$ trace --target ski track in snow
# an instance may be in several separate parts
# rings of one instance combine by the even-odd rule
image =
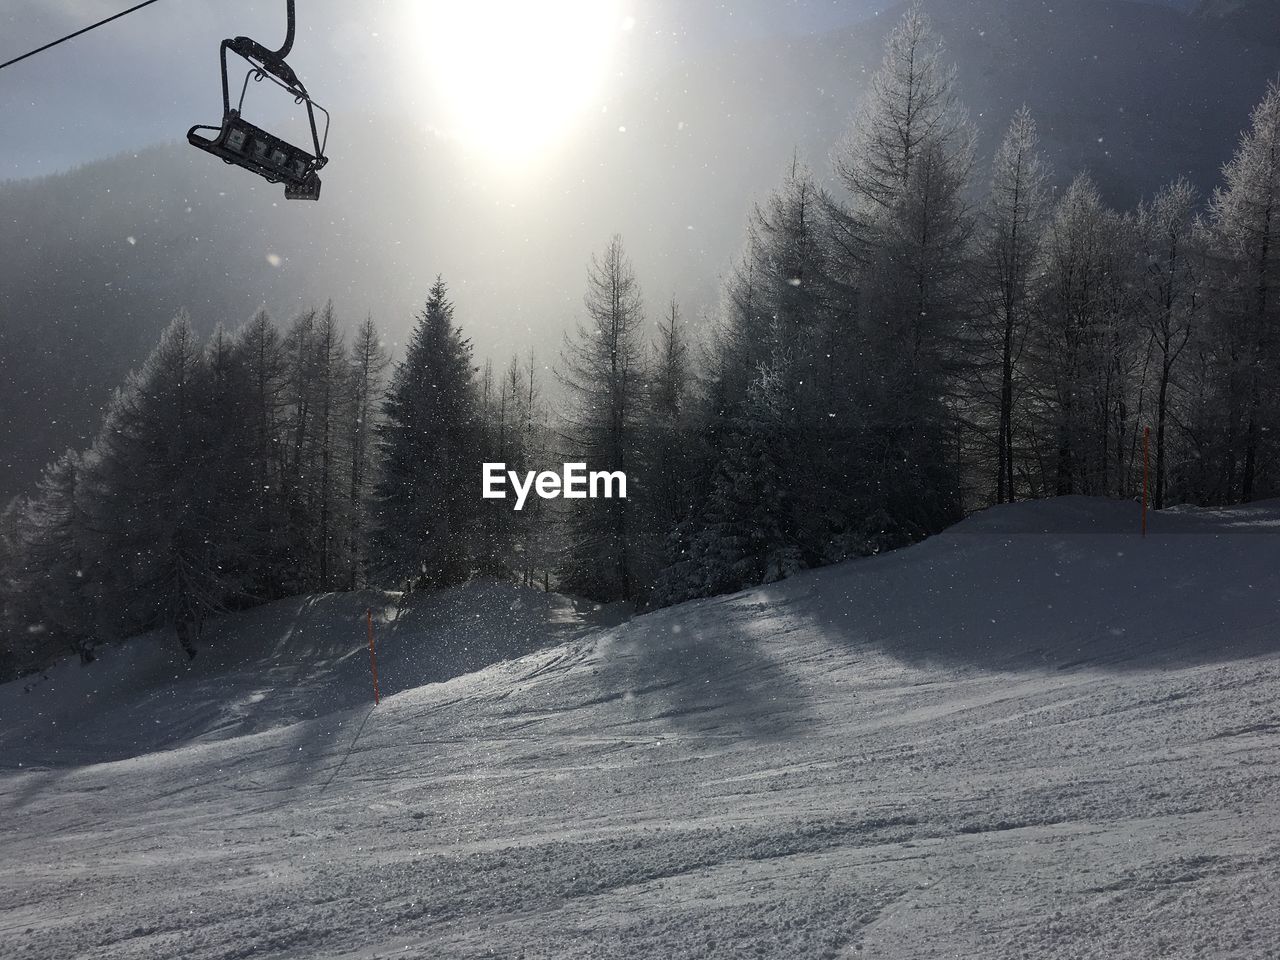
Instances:
[[[1159,515],[1146,541],[1130,535],[1134,506],[1073,499],[991,510],[918,547],[618,623],[616,614],[493,583],[421,600],[394,622],[380,609],[385,701],[372,710],[361,619],[369,595],[289,601],[227,619],[189,669],[154,639],[109,652],[90,669],[63,664],[25,694],[22,681],[0,688],[0,954],[16,958],[469,957],[579,958],[1280,957],[1280,596],[1280,505]]]

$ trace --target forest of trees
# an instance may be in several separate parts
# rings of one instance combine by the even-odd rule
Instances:
[[[588,267],[584,314],[551,363],[532,355],[478,365],[441,279],[432,288],[401,359],[393,367],[371,319],[345,332],[331,307],[306,312],[281,329],[265,314],[198,344],[185,317],[176,317],[147,361],[116,394],[95,441],[48,466],[37,489],[11,503],[0,519],[0,667],[11,672],[71,648],[88,660],[94,644],[165,626],[193,656],[208,616],[292,594],[361,588],[435,589],[485,575],[643,607],[720,593],[918,540],[989,504],[1066,494],[1132,498],[1141,486],[1143,428],[1151,428],[1153,506],[1240,503],[1276,495],[1280,480],[1280,84],[1268,89],[1212,197],[1178,180],[1132,211],[1111,210],[1086,173],[1059,181],[1038,153],[1035,118],[1020,109],[991,161],[983,165],[942,44],[917,8],[894,29],[869,93],[832,157],[835,181],[826,189],[797,157],[776,190],[756,207],[720,304],[696,343],[676,302],[649,313],[621,238],[615,236]],[[629,499],[511,503],[480,498],[480,464],[488,460],[525,472],[573,461],[628,474]]]

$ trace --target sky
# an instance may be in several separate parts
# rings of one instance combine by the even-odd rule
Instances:
[[[549,355],[579,314],[587,263],[615,232],[623,234],[654,310],[676,295],[693,320],[716,306],[720,279],[737,251],[751,206],[776,180],[794,147],[793,133],[754,135],[751,157],[739,148],[720,155],[724,122],[755,131],[731,97],[754,97],[742,84],[714,95],[693,73],[720,59],[736,64],[744,49],[820,35],[875,15],[889,0],[424,0],[301,0],[290,65],[333,119],[321,202],[313,209],[276,205],[278,190],[182,147],[179,164],[196,164],[213,197],[268,197],[275,246],[266,253],[282,280],[307,268],[329,280],[296,284],[282,300],[262,278],[244,277],[284,317],[308,296],[334,296],[349,317],[371,311],[399,338],[435,274],[445,274],[480,354],[503,357],[534,345]],[[282,0],[163,0],[0,72],[0,181],[51,175],[99,158],[134,154],[153,144],[180,143],[193,124],[217,124],[221,116],[218,48],[222,38],[247,35],[274,49],[284,38],[285,4]],[[0,6],[0,62],[129,7],[134,0],[8,0]],[[265,84],[250,87],[245,116],[300,146],[310,141],[300,109]],[[164,185],[158,183],[155,203],[133,205],[140,223],[161,215]],[[74,226],[31,224],[35,243]],[[792,126],[811,130],[806,103]],[[230,79],[235,92],[246,72],[242,63]],[[125,184],[102,181],[103,203],[112,190]],[[698,147],[682,147],[676,136],[697,138]],[[384,152],[397,150],[401,163],[383,162]],[[208,278],[192,274],[190,288]]]
[[[323,198],[316,210],[275,210],[276,195],[251,177],[180,148],[214,198],[268,195],[276,244],[299,235],[320,242],[263,252],[344,280],[333,292],[354,316],[370,310],[402,326],[437,272],[452,280],[479,347],[502,356],[574,321],[589,256],[621,232],[653,305],[677,296],[694,318],[717,308],[721,280],[740,247],[751,208],[776,185],[797,149],[821,179],[830,175],[829,152],[847,127],[898,1],[891,0],[431,0],[301,0],[291,65],[334,119]],[[189,126],[220,120],[219,42],[244,34],[273,47],[283,40],[285,3],[277,0],[161,0],[128,16],[0,72],[0,180],[38,176],[162,143],[181,143]],[[926,0],[950,48],[966,62],[960,93],[982,123],[984,107],[1001,119],[1024,98],[1040,98],[1051,135],[1074,169],[1090,168],[1104,179],[1112,139],[1116,104],[1128,97],[1131,118],[1171,107],[1146,101],[1151,74],[1167,89],[1180,78],[1164,69],[1108,72],[1117,55],[1104,29],[1082,42],[1078,17],[1064,30],[1054,26],[1055,11],[1103,9],[1084,0]],[[129,6],[132,0],[8,0],[0,6],[0,62]],[[1007,37],[1015,10],[1043,46],[1035,61],[1053,54],[1063,36],[1101,50],[1088,71],[1057,61],[1042,81]],[[299,109],[264,85],[251,88],[247,117],[297,143],[306,143]],[[1245,115],[1235,104],[1224,132],[1177,140],[1183,153],[1207,143],[1226,145]],[[493,268],[498,256],[519,257],[520,270]],[[156,211],[136,203],[139,221],[159,215]],[[297,310],[297,298],[273,306]]]
[[[277,0],[160,0],[147,8],[0,72],[0,181],[55,173],[98,158],[116,157],[79,177],[5,191],[0,237],[0,309],[13,296],[41,327],[65,314],[84,318],[65,348],[88,366],[107,365],[86,336],[98,330],[136,328],[136,341],[118,347],[109,383],[140,361],[175,308],[187,309],[201,331],[221,322],[233,328],[263,305],[281,322],[331,297],[344,323],[372,315],[395,347],[407,335],[434,279],[443,275],[477,355],[503,366],[515,352],[554,364],[564,333],[581,321],[588,263],[618,233],[624,238],[652,321],[676,298],[696,337],[714,320],[754,208],[778,186],[797,153],[839,198],[829,162],[881,58],[883,40],[900,4],[879,0],[341,0],[302,0],[291,64],[334,120],[320,203],[285,202],[282,190],[182,144],[190,125],[217,123],[221,109],[217,51],[221,39],[246,34],[273,48],[283,39],[285,4]],[[960,95],[983,134],[973,188],[982,190],[991,151],[1013,112],[1026,103],[1041,121],[1043,145],[1061,179],[1088,169],[1112,202],[1127,206],[1179,174],[1210,190],[1252,108],[1276,70],[1275,54],[1151,6],[1089,0],[924,0],[957,66]],[[6,0],[0,4],[0,62],[131,5],[131,0]],[[252,87],[246,117],[300,144],[300,110],[264,85]]]
[[[501,149],[501,129],[536,123],[551,137],[568,133],[583,112],[629,85],[646,83],[683,62],[745,38],[813,33],[856,21],[886,5],[878,0],[735,0],[547,0],[535,6],[519,0],[460,2],[437,0],[305,0],[298,4],[298,35],[289,61],[318,101],[337,113],[354,110],[409,114],[425,125],[473,137]],[[219,111],[217,48],[221,38],[246,34],[274,48],[284,36],[284,2],[162,0],[155,4],[0,72],[0,128],[21,133],[0,138],[0,179],[52,173],[91,159],[183,137],[192,123],[216,121]],[[0,62],[130,6],[131,0],[7,0],[0,15]],[[529,101],[538,96],[558,100],[549,123]]]

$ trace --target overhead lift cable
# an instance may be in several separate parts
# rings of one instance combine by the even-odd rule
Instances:
[[[159,0],[146,0],[134,6],[46,44],[5,62],[0,64],[0,70],[43,52],[81,35],[157,2]]]

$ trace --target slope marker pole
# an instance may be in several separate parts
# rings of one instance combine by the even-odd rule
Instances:
[[[1147,521],[1149,478],[1149,452],[1150,426],[1144,428],[1143,441],[1143,489],[1142,512],[1142,536],[1145,537],[1147,532]]]
[[[371,608],[367,608],[366,614],[372,678],[375,702],[375,707],[380,702],[374,635],[372,623]]]

